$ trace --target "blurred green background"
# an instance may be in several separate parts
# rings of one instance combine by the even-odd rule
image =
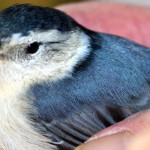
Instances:
[[[66,3],[73,2],[77,2],[82,0],[0,0],[0,10],[1,10],[15,4],[21,4],[25,3],[37,5],[43,6],[54,7],[54,6]]]

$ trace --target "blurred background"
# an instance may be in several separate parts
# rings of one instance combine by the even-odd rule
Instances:
[[[85,0],[0,0],[0,10],[4,9],[5,8],[14,4],[26,3],[30,3],[31,4],[45,6],[52,7],[62,4],[74,2],[85,1],[87,1]],[[145,6],[149,5],[150,7],[150,0],[96,0],[99,1],[105,1],[110,2],[108,1],[112,2],[111,1],[119,2],[128,3],[142,5],[147,5]],[[88,1],[95,1],[93,0],[87,0]]]
[[[78,2],[82,0],[0,0],[0,10],[1,10],[8,7],[9,6],[13,5],[14,4],[20,4],[27,3],[37,5],[43,6],[54,7],[54,6],[66,3],[73,2]]]
[[[149,5],[150,7],[150,0],[98,0],[101,1],[105,1],[110,2],[108,1],[113,2],[111,1],[118,2],[126,3],[133,4],[146,6]]]

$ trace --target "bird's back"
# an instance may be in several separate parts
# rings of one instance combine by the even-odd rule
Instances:
[[[34,105],[38,112],[38,116],[31,118],[37,122],[37,127],[43,132],[46,137],[53,139],[61,150],[64,148],[66,150],[72,149],[86,140],[95,133],[102,129],[122,120],[136,112],[149,108],[150,98],[150,87],[149,83],[150,79],[150,50],[147,48],[122,38],[115,36],[103,34],[97,34],[96,41],[94,39],[92,42],[93,47],[90,55],[74,69],[72,76],[55,82],[36,84],[31,87],[32,94],[35,98]],[[60,141],[64,143],[62,145]]]

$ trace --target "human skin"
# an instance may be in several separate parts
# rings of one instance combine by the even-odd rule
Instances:
[[[117,3],[93,2],[86,2],[82,3],[77,3],[56,7],[59,9],[64,11],[82,25],[90,29],[101,32],[109,33],[125,37],[146,46],[150,47],[150,39],[149,41],[150,33],[150,8],[146,7],[126,5]],[[136,114],[126,119],[121,122],[116,124],[101,131],[95,135],[79,148],[76,150],[134,150],[150,150],[150,142],[148,142],[150,139],[150,126],[149,128],[150,120],[150,109]]]
[[[150,42],[149,38],[150,34],[150,8],[148,7],[144,7],[128,5],[115,3],[95,2],[86,2],[82,3],[74,3],[57,7],[61,10],[65,11],[67,14],[71,16],[78,22],[82,25],[90,29],[101,32],[109,33],[117,35],[122,36],[135,41],[146,46],[150,46]]]

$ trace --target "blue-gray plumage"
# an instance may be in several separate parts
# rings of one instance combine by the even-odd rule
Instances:
[[[28,102],[33,101],[30,109],[34,109],[37,111],[29,111],[28,116],[32,121],[35,129],[38,132],[49,139],[53,139],[49,143],[56,145],[59,150],[70,150],[72,149],[86,140],[95,133],[102,129],[114,124],[139,111],[150,108],[150,49],[123,38],[116,36],[90,31],[79,25],[69,17],[63,13],[54,9],[40,7],[28,5],[15,5],[5,10],[0,13],[0,35],[1,39],[10,37],[13,34],[18,33],[22,33],[23,36],[30,36],[28,31],[44,31],[56,29],[63,34],[68,33],[73,31],[74,33],[78,30],[82,31],[89,39],[90,43],[88,47],[90,51],[85,57],[80,59],[74,66],[69,76],[52,81],[47,79],[39,82],[34,81],[29,84],[26,94]],[[29,53],[36,53],[39,47],[44,43],[35,41],[25,50],[30,50]],[[10,58],[14,61],[17,57],[12,57],[10,52]],[[49,42],[49,44],[60,44],[56,42]],[[27,55],[20,57],[26,60]],[[59,49],[55,49],[55,53],[59,53]],[[59,72],[54,74],[57,75],[62,73]],[[32,52],[32,48],[37,50]],[[4,54],[0,58],[4,58]],[[41,66],[41,70],[45,70]],[[40,77],[40,74],[36,73]]]
[[[34,103],[39,115],[36,121],[38,125],[47,136],[57,141],[63,140],[65,149],[69,149],[80,144],[86,140],[96,132],[118,122],[135,113],[142,110],[150,108],[150,83],[149,85],[150,77],[150,50],[147,48],[122,38],[110,35],[98,34],[96,38],[100,47],[93,47],[92,52],[84,62],[75,68],[72,78],[69,78],[51,83],[33,84],[32,91],[36,100]]]

